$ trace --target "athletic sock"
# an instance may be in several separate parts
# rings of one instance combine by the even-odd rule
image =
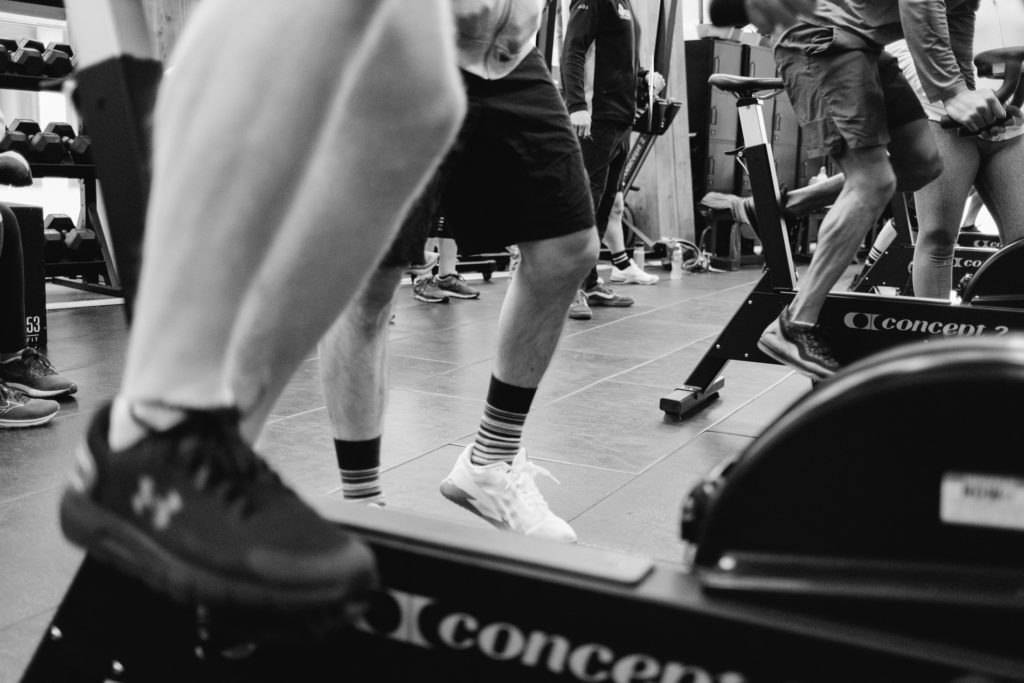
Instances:
[[[341,477],[343,498],[363,503],[383,503],[383,494],[380,479],[380,454],[381,436],[368,440],[358,441],[334,440],[334,444]]]
[[[185,419],[185,409],[153,402],[133,402],[119,396],[112,403],[108,441],[111,450],[115,452],[127,449],[152,432],[161,432],[170,429]]]
[[[525,388],[509,385],[492,376],[483,415],[470,457],[472,464],[480,466],[502,462],[511,463],[519,449],[525,421],[537,388]]]
[[[622,251],[620,252],[616,252],[611,255],[611,262],[618,270],[626,270],[630,266],[629,257],[626,251]]]

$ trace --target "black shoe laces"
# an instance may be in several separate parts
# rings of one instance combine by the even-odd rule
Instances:
[[[810,326],[794,325],[795,331],[803,337],[805,348],[815,356],[827,362],[836,363],[834,357],[832,356],[830,346],[818,326]]]
[[[29,348],[22,352],[22,360],[31,376],[39,377],[57,374],[54,367],[47,357],[41,354],[34,349]]]
[[[238,431],[238,413],[235,409],[200,410],[187,410],[185,420],[166,434],[178,441],[177,447],[168,451],[167,458],[183,465],[191,472],[193,484],[197,490],[211,493],[224,501],[229,509],[243,519],[258,508],[262,498],[258,491],[266,491],[268,486],[280,492],[288,491],[278,476],[241,438]]]

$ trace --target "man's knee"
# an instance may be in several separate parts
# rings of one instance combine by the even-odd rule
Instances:
[[[596,228],[592,228],[549,239],[520,244],[524,273],[530,273],[532,277],[547,279],[562,279],[577,283],[596,265],[599,254],[599,240]]]
[[[868,207],[883,207],[889,202],[898,188],[896,175],[893,168],[885,162],[850,169],[846,174],[843,190],[857,193],[862,204]]]
[[[391,305],[398,285],[405,268],[390,266],[378,267],[364,284],[343,315],[346,323],[362,331],[364,335],[375,334],[384,328],[390,317]]]

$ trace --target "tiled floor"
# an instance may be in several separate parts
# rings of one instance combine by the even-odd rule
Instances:
[[[687,422],[666,422],[658,406],[659,398],[681,383],[761,273],[755,266],[732,272],[689,274],[648,287],[621,287],[638,300],[633,308],[596,310],[591,322],[568,321],[556,357],[541,387],[524,436],[531,456],[553,472],[562,485],[542,479],[539,484],[554,510],[572,522],[583,544],[678,562],[682,556],[677,532],[681,500],[692,484],[723,457],[739,451],[811,383],[779,366],[733,363],[726,368],[727,385],[719,400]],[[63,540],[57,525],[57,503],[73,449],[94,410],[117,390],[128,332],[121,305],[53,310],[49,314],[49,353],[56,366],[78,381],[81,390],[52,423],[37,429],[0,431],[0,681],[17,681],[79,564],[81,553]],[[476,282],[483,293],[479,300],[438,305],[414,302],[406,285],[396,295],[397,320],[391,330],[391,394],[384,434],[384,480],[389,506],[466,524],[487,525],[440,497],[437,486],[461,448],[472,439],[481,413],[495,346],[497,314],[509,280],[497,273],[491,282]],[[306,360],[276,407],[257,448],[305,495],[341,494],[315,358]]]

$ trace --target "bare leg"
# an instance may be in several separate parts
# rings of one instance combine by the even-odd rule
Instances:
[[[983,155],[982,163],[977,180],[978,190],[982,197],[997,226],[1002,244],[1008,244],[1024,237],[1024,194],[1020,191],[1019,180],[1024,170],[1024,137],[1019,136],[1004,142],[989,142],[979,141]]]
[[[439,260],[438,275],[443,276],[456,273],[457,267],[458,246],[455,240],[450,238],[435,238],[438,244]]]
[[[499,339],[493,374],[497,379],[516,387],[538,387],[556,349],[566,318],[566,311],[582,279],[597,259],[598,245],[596,230],[587,230],[556,238],[520,244],[521,261],[502,306],[499,322]]]
[[[142,278],[122,393],[127,398],[198,407],[231,404],[231,341],[248,340],[241,365],[254,374],[243,400],[253,406],[275,373],[289,374],[344,305],[387,244],[407,203],[393,197],[413,197],[452,137],[463,105],[452,53],[449,60],[433,57],[449,43],[422,26],[443,26],[434,2],[396,8],[396,3],[324,3],[302,0],[299,5],[266,2],[258,12],[245,2],[210,3],[197,9],[217,38],[185,33],[178,48],[190,57],[179,62],[165,84],[157,114],[153,188]],[[252,35],[283,35],[298,35],[329,64],[363,63],[342,80],[332,69],[309,69],[304,51],[250,50]],[[274,99],[307,103],[301,107],[262,107],[268,83],[275,85]],[[224,54],[246,52],[257,61],[244,70],[234,69]],[[402,22],[354,16],[403,11]],[[382,225],[381,235],[372,240],[358,236],[364,225]],[[349,25],[369,26],[370,30],[340,40]],[[384,71],[371,68],[380,60],[403,60]],[[396,101],[417,102],[415,110],[386,104]],[[303,130],[306,135],[280,136],[281,130]],[[203,159],[203,164],[181,164],[180,158]],[[322,26],[338,24],[338,32],[324,31]],[[346,216],[346,225],[337,227],[337,216]],[[338,150],[355,151],[356,161]]]
[[[850,264],[865,235],[877,219],[895,190],[895,178],[883,147],[847,150],[838,160],[845,174],[845,181],[841,192],[820,226],[818,246],[790,307],[793,321],[810,324],[815,323],[828,294]]]
[[[944,164],[944,170],[940,176],[914,193],[918,230],[914,251],[912,275],[914,294],[920,297],[948,299],[953,286],[952,279],[953,259],[964,205],[976,177],[980,159],[975,140],[960,137],[956,130],[943,130],[936,124],[930,124]]]
[[[461,97],[462,87],[454,72],[437,71],[436,65],[393,62],[413,44],[437,49],[436,41],[415,28],[421,5],[400,3],[409,22],[409,31],[387,35],[379,55],[415,85],[403,84],[400,90],[376,69],[367,68],[360,83],[352,84],[365,92],[336,113],[339,118],[324,128],[305,167],[306,185],[295,197],[281,232],[294,237],[272,243],[258,278],[243,305],[229,351],[230,377],[243,379],[235,385],[236,398],[244,414],[280,381],[279,376],[290,376],[360,286],[368,271],[376,266],[412,201],[453,137],[459,111],[438,100],[438,92]],[[378,236],[361,234],[367,225],[382,226]],[[418,103],[416,107],[394,106],[400,100]],[[353,108],[353,101],[364,104]]]
[[[319,345],[320,370],[333,437],[340,440],[361,441],[381,436],[382,422],[387,403],[388,385],[388,354],[387,329],[394,294],[405,268],[391,267],[379,269],[371,278],[353,303],[329,330]]]

